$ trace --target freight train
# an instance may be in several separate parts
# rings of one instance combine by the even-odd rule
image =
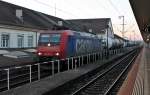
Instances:
[[[37,50],[37,54],[40,60],[45,59],[53,60],[56,59],[65,59],[65,58],[77,56],[89,54],[89,53],[100,52],[102,49],[102,40],[97,37],[98,36],[92,33],[80,32],[69,30],[48,30],[46,31],[42,31],[40,34],[38,44]]]
[[[120,49],[126,47],[131,47],[136,45],[134,41],[127,40],[120,37],[119,38],[113,37],[115,38],[107,37],[109,38],[105,37],[102,39],[102,45],[105,50],[107,47],[109,50]],[[107,39],[108,41],[108,47],[107,46]]]
[[[121,38],[122,37],[118,37],[110,38],[110,37],[102,39],[97,36],[96,34],[84,32],[80,32],[71,30],[45,30],[40,33],[37,50],[38,59],[41,60],[52,60],[61,59],[65,59],[69,57],[72,57],[84,55],[96,52],[101,52],[102,50],[107,48],[107,39],[108,41],[108,48],[109,50],[118,49],[126,47],[134,46],[134,45],[133,41],[126,40]]]

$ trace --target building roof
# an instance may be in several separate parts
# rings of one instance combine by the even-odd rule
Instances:
[[[72,30],[71,24],[66,21],[60,18],[52,16],[39,12],[29,9],[19,6],[12,4],[2,1],[0,1],[0,24],[5,25],[11,25],[25,27],[39,29],[51,29],[55,27],[53,26],[58,26],[58,21],[62,21],[63,23],[63,29],[64,27],[71,28]],[[16,9],[21,9],[22,11],[23,17],[22,15],[23,20],[22,21],[17,17],[16,16]]]
[[[97,34],[104,33],[104,29],[106,29],[107,28],[109,23],[111,19],[109,18],[98,18],[94,19],[78,19],[66,20],[68,21],[75,24],[79,27],[81,27],[79,28],[85,31],[89,31],[89,29],[92,29],[92,33],[93,32]]]
[[[105,27],[108,27],[108,24],[110,20],[110,18],[106,18],[88,19],[80,19],[68,20],[64,20],[60,18],[49,15],[39,12],[29,9],[16,5],[8,3],[9,2],[0,1],[0,14],[1,12],[0,19],[0,24],[5,25],[17,26],[22,27],[37,29],[68,29],[82,31],[88,32],[90,28],[91,30],[92,28],[93,33],[103,33],[103,30],[107,28]],[[24,19],[20,20],[16,15],[16,10],[18,10],[18,9],[22,10],[22,18]],[[63,25],[64,26],[58,27],[58,21],[62,21]]]

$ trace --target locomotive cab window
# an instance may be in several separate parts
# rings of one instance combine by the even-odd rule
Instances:
[[[40,37],[40,42],[39,40],[40,44],[46,44],[50,43],[52,45],[58,45],[60,43],[60,39],[61,35],[59,34],[41,34]]]
[[[44,34],[43,33],[40,37],[40,42],[47,43],[49,42],[49,37],[51,36]]]

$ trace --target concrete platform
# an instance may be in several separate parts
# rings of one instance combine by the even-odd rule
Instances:
[[[145,56],[143,60],[144,61],[144,95],[150,95],[150,48],[146,48],[146,51],[145,51]],[[144,61],[145,60],[145,61]]]
[[[87,64],[80,67],[76,69],[71,70],[59,73],[58,73],[53,76],[48,77],[44,79],[39,80],[41,81],[36,81],[29,84],[9,90],[10,91],[1,92],[0,95],[41,95],[49,91],[54,89],[55,88],[60,86],[72,80],[77,78],[78,77],[87,73],[92,70],[97,68],[103,64],[119,56],[123,55],[124,54],[120,54],[116,56],[115,56],[112,58],[106,61],[106,60],[102,62],[103,61],[100,61],[96,63],[92,64],[91,62],[91,64]]]
[[[13,58],[24,58],[29,57],[31,56],[27,53],[22,51],[14,51],[4,54],[3,55],[3,56]]]
[[[126,79],[119,92],[118,95],[150,95],[150,48],[144,47],[143,49],[137,58],[134,65],[133,66]]]
[[[34,63],[34,59],[33,59],[31,55],[31,57],[17,58],[13,58],[2,56],[0,56],[0,69],[8,68],[11,67],[16,66],[20,66],[29,64]]]
[[[35,50],[33,49],[26,49],[24,50],[0,50],[0,69],[6,68],[14,66],[26,65],[29,64],[34,63],[36,59],[35,58],[36,55],[35,54],[33,51]]]

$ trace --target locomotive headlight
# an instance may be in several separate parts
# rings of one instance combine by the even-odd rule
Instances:
[[[59,56],[59,53],[58,52],[54,55]]]
[[[51,46],[50,42],[49,44],[48,42],[48,46]]]
[[[39,52],[38,55],[42,55],[43,54]]]

